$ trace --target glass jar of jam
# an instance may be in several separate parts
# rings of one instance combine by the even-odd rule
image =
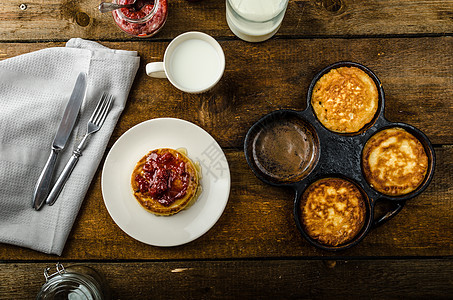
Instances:
[[[46,281],[39,292],[36,299],[41,300],[71,299],[88,300],[98,300],[111,299],[111,291],[104,277],[99,273],[90,267],[83,265],[73,265],[66,268],[61,264],[57,262],[56,267],[56,272],[52,274],[49,274],[50,268],[45,269],[44,274]]]
[[[138,2],[144,2],[142,8],[138,11],[136,11],[132,8],[123,8],[115,10],[112,13],[114,19],[119,28],[130,35],[138,37],[150,37],[157,33],[162,28],[166,21],[168,12],[167,5],[167,0],[135,0]],[[115,3],[120,4],[128,4],[133,3],[133,0],[114,0]],[[140,8],[141,4],[136,3]]]

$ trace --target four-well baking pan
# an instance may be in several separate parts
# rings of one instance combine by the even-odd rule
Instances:
[[[286,110],[280,110],[272,112],[258,120],[249,130],[246,136],[244,145],[245,157],[250,167],[256,176],[264,182],[271,185],[291,188],[295,191],[294,206],[294,218],[296,225],[303,237],[316,247],[327,250],[342,250],[353,246],[360,242],[371,229],[387,221],[401,211],[404,206],[406,200],[415,197],[425,190],[432,178],[435,164],[435,155],[431,143],[425,134],[413,126],[403,123],[393,123],[385,119],[384,114],[385,100],[383,88],[377,76],[368,68],[358,63],[350,62],[338,62],[323,69],[314,77],[309,87],[307,98],[307,107],[304,111]],[[361,230],[351,241],[335,246],[331,246],[321,243],[307,234],[301,221],[300,202],[305,189],[314,182],[325,177],[343,178],[355,184],[361,192],[365,201],[366,211],[365,222]],[[359,132],[352,134],[336,133],[327,129],[320,123],[311,106],[311,97],[316,82],[325,74],[331,70],[339,67],[355,67],[364,71],[375,82],[379,95],[379,101],[377,111],[373,119]],[[389,196],[376,191],[366,180],[363,173],[361,162],[363,149],[367,141],[376,133],[385,129],[394,127],[404,129],[415,137],[421,142],[428,158],[428,168],[423,182],[413,191],[407,194],[399,196]],[[379,217],[375,216],[374,212],[377,202],[382,200],[390,201],[393,205],[389,212]]]

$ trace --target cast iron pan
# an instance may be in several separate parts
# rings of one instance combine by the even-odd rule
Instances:
[[[296,225],[303,237],[313,245],[323,250],[341,250],[349,248],[359,243],[367,234],[370,230],[386,222],[402,210],[406,201],[420,194],[429,184],[433,176],[435,163],[435,155],[432,145],[425,134],[413,126],[403,123],[392,123],[385,119],[384,114],[385,98],[381,83],[375,74],[368,68],[360,64],[352,62],[338,62],[323,69],[314,77],[309,87],[307,98],[307,107],[304,111],[286,110],[280,110],[272,112],[258,120],[249,130],[246,136],[244,145],[245,157],[250,167],[256,176],[264,182],[271,185],[291,188],[295,191],[294,208],[293,212]],[[300,216],[300,203],[303,192],[312,183],[324,177],[338,177],[351,181],[361,190],[367,206],[366,221],[361,231],[352,241],[334,247],[325,245],[310,237],[304,230]],[[379,193],[368,184],[364,177],[361,166],[362,151],[367,140],[378,131],[394,127],[399,127],[414,135],[422,144],[428,157],[428,171],[422,184],[414,191],[405,195],[394,197]],[[374,119],[359,132],[352,134],[340,134],[327,130],[318,120],[311,106],[311,99],[312,91],[317,80],[332,69],[351,66],[363,69],[374,81],[379,91],[379,105]],[[266,146],[266,139],[271,139],[290,144],[291,153],[281,154]],[[381,216],[374,216],[375,204],[380,201],[387,201],[391,203],[392,208],[385,214]],[[304,149],[309,149],[301,153],[296,152],[299,144],[304,144]],[[283,164],[288,168],[283,173],[281,168],[275,167]],[[303,164],[296,158],[304,156]]]

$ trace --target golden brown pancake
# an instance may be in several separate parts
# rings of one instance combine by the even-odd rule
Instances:
[[[377,191],[390,196],[398,196],[407,194],[413,191],[422,184],[427,173],[428,165],[428,158],[424,148],[420,141],[415,137],[402,128],[390,128],[379,132],[372,136],[367,142],[364,148],[362,156],[362,166],[365,177],[369,184]]]
[[[366,208],[363,196],[357,186],[350,181],[338,178],[324,178],[315,182],[308,187],[303,194],[300,206],[302,223],[307,234],[312,238],[328,246],[337,246],[351,241],[360,231],[364,224],[366,216]]]
[[[358,132],[369,123],[373,120],[378,108],[378,91],[375,83],[371,77],[362,70],[356,67],[341,67],[331,70],[320,78],[316,83],[313,90],[311,101],[312,106],[317,117],[322,124],[329,130],[340,133],[354,133]]]
[[[160,148],[151,151],[138,162],[131,176],[131,183],[134,195],[140,205],[152,213],[158,215],[168,216],[177,213],[187,207],[195,201],[201,189],[199,182],[200,176],[195,165],[187,156],[180,151],[168,148]]]

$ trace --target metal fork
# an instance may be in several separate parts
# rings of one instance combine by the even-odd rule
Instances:
[[[100,130],[106,118],[110,108],[113,101],[113,96],[106,93],[103,94],[87,124],[87,130],[85,135],[77,147],[73,152],[73,154],[60,175],[51,191],[48,196],[46,200],[46,204],[53,205],[57,199],[60,193],[66,182],[73,170],[78,161],[80,156],[82,156],[82,152],[86,145],[89,136],[94,133]]]

